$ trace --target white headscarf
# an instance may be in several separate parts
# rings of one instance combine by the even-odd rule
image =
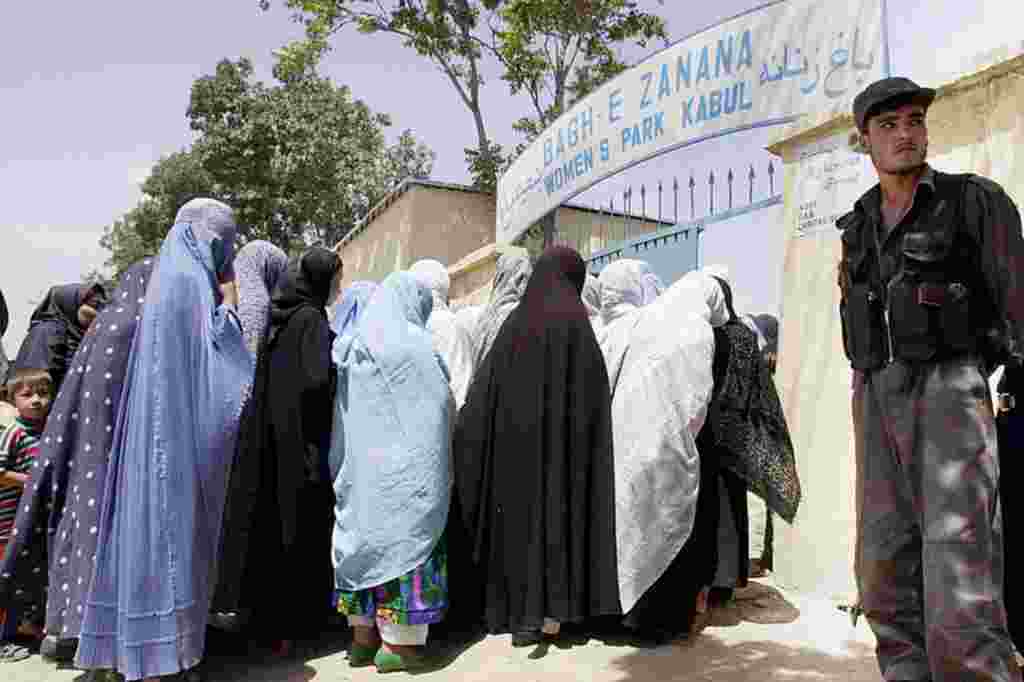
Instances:
[[[581,298],[587,310],[588,316],[596,332],[600,329],[603,323],[601,314],[602,300],[601,288],[599,278],[588,271],[583,289],[581,293]]]
[[[663,293],[665,286],[661,279],[653,272],[646,272],[642,279],[644,290],[644,296],[646,301],[651,302]]]
[[[449,308],[448,301],[450,279],[446,266],[435,260],[419,260],[408,269],[410,275],[430,291],[433,299],[433,309],[427,322],[427,328],[433,337],[435,350],[445,363],[446,368],[451,373],[453,350],[455,342],[456,328],[455,316]]]
[[[647,263],[639,260],[631,259],[621,259],[610,264],[603,270],[598,278],[598,289],[600,296],[600,311],[603,324],[607,326],[623,316],[652,302],[657,298],[656,279]]]
[[[532,264],[527,256],[517,253],[507,253],[500,256],[497,262],[490,300],[481,314],[473,334],[475,347],[474,372],[482,363],[484,358],[489,351],[501,327],[509,315],[518,305],[532,273]]]

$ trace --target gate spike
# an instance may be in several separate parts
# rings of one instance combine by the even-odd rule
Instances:
[[[673,181],[674,203],[674,224],[678,224],[678,197],[679,187],[678,178],[674,175]]]
[[[662,221],[663,216],[662,211],[663,185],[661,178],[660,178],[658,184],[658,219],[659,225]]]
[[[727,173],[728,191],[728,207],[730,211],[733,206],[733,187],[734,175],[733,171],[730,166]]]
[[[689,182],[690,197],[691,211],[691,221],[695,216],[695,196],[694,194],[696,182],[691,171]]]
[[[710,207],[710,214],[714,216],[714,187],[715,179],[713,169],[709,176],[709,185]]]

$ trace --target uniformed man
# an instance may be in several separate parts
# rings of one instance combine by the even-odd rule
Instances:
[[[932,169],[926,162],[928,143],[926,115],[936,93],[905,78],[888,78],[869,85],[853,102],[855,121],[880,179],[836,225],[842,230],[843,253],[839,269],[844,347],[854,369],[853,415],[858,467],[858,538],[856,570],[861,606],[878,640],[877,657],[885,680],[910,681],[1019,680],[1003,604],[1003,544],[998,488],[999,470],[993,412],[987,378],[998,365],[1019,366],[1024,310],[1021,287],[1024,274],[1024,242],[1018,209],[998,184],[976,175],[951,175]]]

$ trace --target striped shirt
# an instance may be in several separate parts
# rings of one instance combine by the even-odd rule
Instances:
[[[0,471],[12,472],[25,474],[29,472],[38,452],[41,434],[34,426],[19,418],[5,430],[0,438]],[[16,485],[9,486],[0,484],[0,545],[6,545],[14,525],[23,488]]]

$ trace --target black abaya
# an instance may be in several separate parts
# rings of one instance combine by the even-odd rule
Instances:
[[[580,296],[586,268],[576,251],[556,246],[540,256],[519,307],[506,320],[477,373],[459,417],[454,442],[457,516],[450,551],[464,554],[451,560],[452,613],[461,619],[482,619],[491,632],[539,630],[547,617],[564,623],[620,613],[616,559],[610,390],[603,358]]]
[[[718,483],[718,468],[714,457],[706,456],[701,451],[700,466],[700,481],[693,530],[678,554],[658,580],[644,593],[626,617],[625,624],[642,635],[662,639],[669,639],[689,633],[697,617],[696,603],[698,595],[703,588],[712,584],[718,563],[718,542],[720,511],[720,489]],[[698,438],[698,452],[701,445]]]
[[[213,606],[215,611],[251,610],[259,628],[277,639],[304,639],[316,635],[327,617],[333,582],[331,556],[334,498],[327,466],[332,421],[333,373],[330,351],[333,338],[324,309],[339,262],[335,253],[317,248],[290,266],[272,297],[270,335],[259,357],[252,395],[246,408],[238,452],[231,476],[223,537],[219,583]]]

